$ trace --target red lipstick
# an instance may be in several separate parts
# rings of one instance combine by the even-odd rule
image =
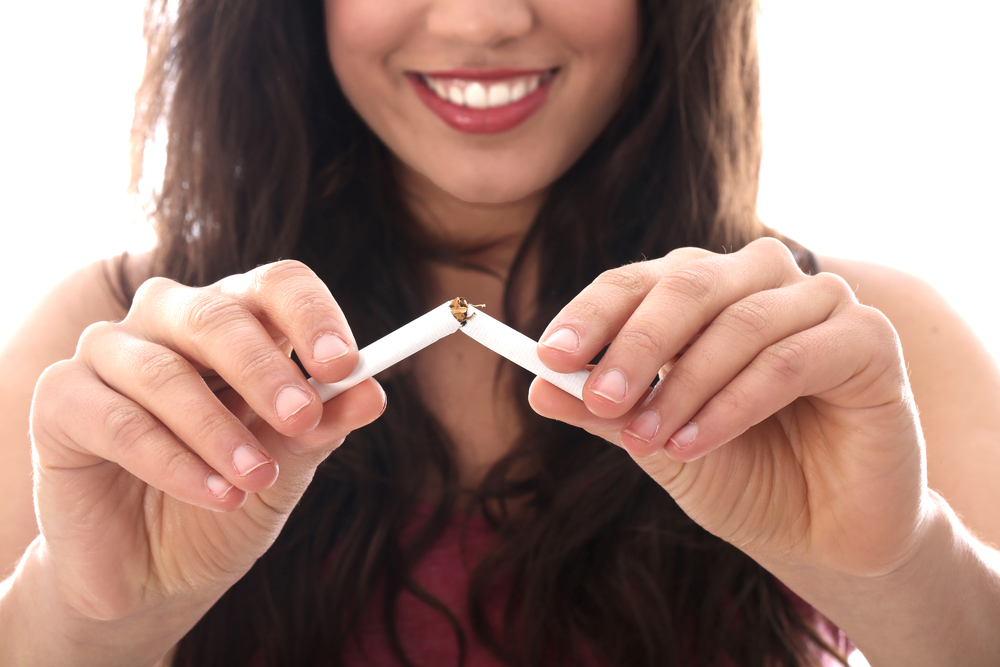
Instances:
[[[459,131],[474,134],[489,134],[507,131],[526,121],[544,105],[553,79],[558,70],[532,70],[500,68],[486,70],[458,68],[450,70],[421,73],[409,73],[407,76],[417,96],[423,103],[449,126]],[[472,108],[443,99],[426,84],[424,77],[435,79],[457,79],[472,82],[490,82],[534,76],[541,76],[538,87],[519,100],[491,108]]]

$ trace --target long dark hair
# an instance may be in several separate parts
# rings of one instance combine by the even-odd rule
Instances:
[[[381,420],[353,434],[324,464],[273,547],[182,640],[174,660],[177,665],[242,665],[256,658],[270,665],[337,664],[362,614],[380,594],[391,647],[403,664],[413,664],[397,634],[393,602],[406,590],[451,622],[459,646],[478,640],[508,665],[574,664],[583,636],[597,656],[612,665],[710,665],[725,657],[740,665],[810,665],[823,640],[774,579],[742,553],[696,526],[622,451],[584,432],[534,415],[522,400],[523,436],[511,454],[495,465],[478,491],[479,506],[501,538],[473,572],[468,604],[475,637],[466,637],[453,613],[416,583],[411,571],[457,511],[459,482],[447,434],[422,403],[411,377],[401,372],[384,382],[390,408]],[[133,187],[141,185],[145,148],[154,140],[167,143],[163,183],[152,189],[147,204],[158,233],[153,272],[199,286],[278,258],[297,258],[312,266],[338,299],[361,345],[421,314],[427,307],[422,267],[429,257],[452,262],[423,242],[401,197],[390,154],[349,106],[336,82],[327,56],[322,0],[179,0],[150,0],[145,17],[148,57],[133,129]],[[760,147],[754,0],[641,0],[641,47],[619,113],[581,159],[552,186],[511,270],[504,307],[509,321],[536,338],[560,308],[603,270],[691,245],[727,252],[770,233],[755,216]],[[527,322],[510,303],[529,249],[543,255],[535,315]],[[412,539],[400,539],[429,480],[443,491]],[[499,581],[508,582],[502,626],[491,625],[483,606]],[[527,508],[514,523],[505,510],[512,500]],[[521,374],[515,384],[523,397],[530,377]]]

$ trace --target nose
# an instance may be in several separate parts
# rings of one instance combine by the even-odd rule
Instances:
[[[427,17],[428,32],[440,38],[457,41],[472,45],[493,47],[526,34],[532,30],[535,20],[534,15],[528,0],[437,0],[432,2]]]

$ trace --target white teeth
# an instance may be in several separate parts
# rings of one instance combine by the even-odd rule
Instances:
[[[505,105],[509,103],[511,98],[511,89],[506,83],[495,83],[490,86],[488,92],[488,104],[491,108]]]
[[[527,86],[523,80],[518,80],[511,89],[510,98],[510,102],[515,102],[523,98],[527,93]]]
[[[464,93],[466,106],[476,109],[486,109],[489,105],[486,90],[483,85],[478,82],[472,82],[466,86]]]
[[[477,109],[496,108],[519,101],[536,90],[542,81],[551,77],[551,73],[541,74],[514,78],[504,81],[485,83],[463,79],[434,79],[422,74],[421,79],[438,97],[457,105]]]

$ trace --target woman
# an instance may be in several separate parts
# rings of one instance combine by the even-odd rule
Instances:
[[[318,3],[181,3],[175,20],[163,6],[146,14],[151,56],[137,106],[135,183],[146,143],[165,122],[168,168],[150,209],[160,237],[153,255],[91,267],[56,289],[5,352],[4,482],[11,491],[2,547],[18,568],[5,584],[0,627],[10,664],[444,664],[808,664],[835,658],[838,649],[813,607],[841,627],[875,664],[989,664],[997,659],[998,565],[986,542],[1000,542],[1000,519],[986,496],[998,464],[1000,377],[974,337],[928,287],[888,270],[820,256],[775,240],[754,216],[759,143],[752,3],[407,0],[392,7],[358,0]],[[536,338],[545,364],[567,373],[596,362],[581,401],[523,375],[465,337],[453,337],[322,405],[301,371],[330,382],[349,374],[363,345],[457,294],[467,296]],[[36,521],[26,479],[33,462]]]

